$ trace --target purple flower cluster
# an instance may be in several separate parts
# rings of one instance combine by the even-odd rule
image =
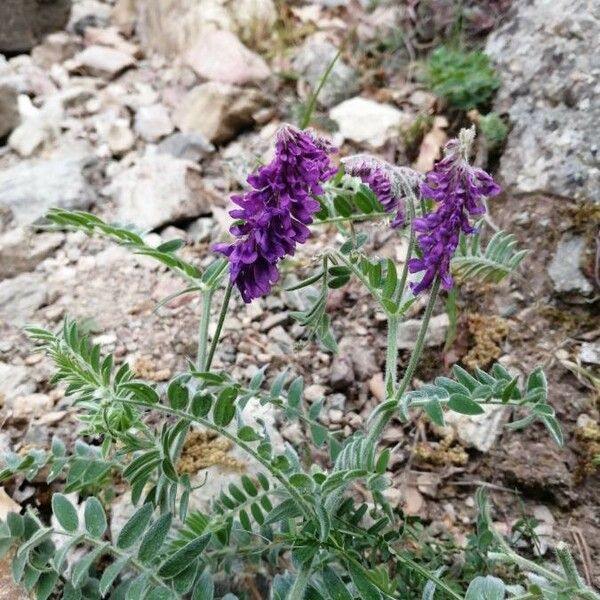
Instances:
[[[326,141],[309,132],[305,132],[286,125],[278,131],[274,160],[246,178],[252,189],[241,196],[235,196],[231,199],[239,208],[230,211],[230,215],[239,221],[233,224],[229,231],[239,240],[231,244],[217,244],[214,249],[230,258],[230,279],[239,289],[243,299],[247,303],[258,297],[268,294],[279,276],[277,264],[282,257],[293,255],[297,244],[303,244],[310,235],[309,225],[321,206],[313,197],[323,193],[321,184],[332,177],[337,170],[328,157],[336,150]]]
[[[405,221],[405,213],[402,199],[396,192],[392,183],[392,175],[386,170],[378,166],[363,162],[349,167],[348,172],[349,175],[360,178],[373,192],[383,207],[385,211],[391,213],[396,211],[396,215],[390,224],[394,228],[401,227]]]
[[[485,207],[481,199],[499,194],[502,190],[485,171],[469,165],[465,157],[465,139],[450,140],[444,149],[444,157],[426,177],[421,186],[421,197],[429,198],[439,203],[437,210],[413,221],[413,225],[423,257],[411,259],[409,263],[410,273],[424,272],[421,281],[412,285],[413,292],[416,294],[430,287],[438,275],[444,289],[450,289],[453,285],[453,279],[450,272],[450,263],[457,246],[461,231],[466,234],[474,233],[475,229],[470,223],[469,217],[485,214]],[[465,132],[466,144],[470,146],[468,136],[469,132]]]

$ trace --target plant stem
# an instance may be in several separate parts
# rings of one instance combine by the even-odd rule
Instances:
[[[399,400],[410,384],[417,366],[420,360],[424,346],[425,339],[439,290],[440,280],[437,276],[432,285],[429,299],[416,341],[415,347],[412,353],[406,370],[398,388],[395,394],[395,399]]]
[[[399,285],[397,289],[397,294],[395,299],[396,303],[400,302],[404,294],[409,271],[409,262],[413,255],[416,241],[415,231],[412,223],[416,215],[415,204],[416,199],[412,193],[407,194],[408,202],[407,201],[410,218],[410,232],[406,258],[403,267]]]
[[[204,371],[205,369],[208,338],[208,330],[210,319],[210,313],[212,298],[214,291],[209,288],[202,291],[202,312],[199,326],[198,339],[197,362],[197,367],[199,371]]]
[[[387,321],[387,341],[385,370],[385,380],[386,398],[392,395],[396,385],[397,375],[398,350],[397,345],[398,345],[397,338],[398,325],[399,317],[395,313],[394,315],[389,315]]]
[[[205,371],[209,371],[213,360],[220,337],[226,315],[229,305],[233,286],[230,282],[226,289],[218,320],[216,329],[211,342],[210,348],[204,369]]]
[[[328,66],[321,79],[316,89],[313,93],[310,99],[305,111],[299,124],[301,129],[306,129],[310,123],[316,104],[319,94],[329,78],[332,70],[341,54],[341,48],[336,54]]]
[[[425,338],[432,315],[434,306],[438,295],[440,282],[439,277],[436,277],[431,288],[430,296],[420,328],[415,345],[405,372],[397,390],[395,391],[393,399],[398,402],[409,386],[421,357],[424,346]],[[375,443],[379,438],[395,411],[385,411],[380,413],[375,423],[369,431],[368,438],[370,442]]]
[[[295,580],[293,585],[288,594],[286,600],[304,600],[306,589],[308,585],[312,566],[314,559],[314,557],[302,564],[301,568]]]
[[[360,222],[369,221],[377,219],[381,219],[386,217],[390,217],[390,213],[372,213],[368,214],[364,214],[350,215],[347,217],[340,216],[338,217],[332,217],[320,220],[315,220],[312,224],[313,226],[318,225],[322,225],[334,223],[345,222]]]

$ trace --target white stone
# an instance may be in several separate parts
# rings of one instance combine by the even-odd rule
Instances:
[[[47,131],[43,124],[37,119],[32,118],[24,122],[13,131],[8,141],[10,147],[22,157],[26,158],[32,156],[36,151],[42,147],[47,136]]]
[[[120,156],[132,149],[135,144],[135,137],[129,126],[128,120],[124,119],[119,119],[110,124],[106,133],[106,138],[109,148],[113,155]]]
[[[93,76],[105,77],[111,79],[126,69],[135,65],[136,62],[131,54],[114,49],[98,45],[94,45],[85,49],[74,57],[71,71],[82,70]]]
[[[152,104],[154,105],[140,107],[136,113],[134,129],[139,136],[146,141],[151,143],[155,143],[173,132],[174,126],[172,122],[168,111],[164,105],[160,104]]]
[[[341,103],[331,109],[330,116],[338,125],[340,134],[346,139],[356,143],[368,144],[376,148],[381,147],[387,141],[398,136],[402,125],[407,122],[409,116],[390,104],[384,104],[362,97],[355,97]]]
[[[580,352],[580,357],[581,361],[587,364],[591,364],[600,365],[600,343],[591,343],[585,342],[581,345]]]
[[[471,416],[449,411],[445,412],[445,418],[446,424],[454,429],[459,440],[466,446],[475,448],[481,452],[488,452],[493,446],[501,433],[503,425],[508,416],[506,408],[502,406],[494,406],[484,406],[485,411],[483,414]]]

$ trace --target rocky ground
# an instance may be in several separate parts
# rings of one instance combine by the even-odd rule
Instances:
[[[427,170],[455,125],[454,116],[418,82],[418,58],[447,35],[453,25],[453,3],[405,2],[316,1],[274,4],[271,0],[127,1],[78,0],[73,5],[70,20],[48,35],[30,20],[11,27],[23,27],[23,36],[0,51],[0,163],[0,449],[20,451],[33,446],[46,447],[54,434],[72,442],[78,427],[75,411],[59,389],[50,388],[51,364],[35,352],[21,329],[26,322],[56,327],[66,315],[83,321],[95,339],[146,378],[162,382],[179,371],[194,352],[200,303],[192,296],[181,297],[154,312],[157,302],[181,288],[180,282],[153,263],[100,240],[37,228],[49,207],[89,209],[111,221],[139,226],[150,244],[181,237],[189,243],[183,254],[205,266],[211,259],[210,245],[226,236],[228,197],[242,187],[246,174],[269,153],[276,130],[282,121],[294,121],[339,46],[345,48],[320,96],[315,121],[346,154],[367,150],[389,160]],[[552,402],[566,431],[567,449],[556,449],[541,428],[515,433],[502,429],[515,415],[494,413],[481,418],[455,418],[441,431],[419,414],[391,428],[385,440],[393,449],[391,501],[423,519],[429,539],[465,538],[473,524],[475,488],[484,483],[493,490],[499,526],[508,528],[525,514],[534,518],[542,553],[562,538],[574,545],[588,581],[600,586],[600,521],[597,497],[600,480],[590,461],[599,449],[598,403],[600,362],[599,294],[600,166],[594,134],[599,126],[598,55],[589,50],[600,35],[600,8],[583,0],[535,1],[473,3],[465,29],[477,41],[492,31],[486,45],[503,81],[495,106],[510,119],[512,129],[501,157],[491,157],[508,192],[492,204],[492,221],[515,234],[529,253],[518,273],[499,287],[466,284],[462,291],[459,336],[450,351],[443,351],[448,321],[440,304],[418,381],[433,377],[455,362],[486,367],[495,359],[519,372],[544,364],[550,377]],[[302,330],[288,319],[288,311],[302,306],[303,296],[278,292],[247,307],[236,298],[216,363],[242,380],[266,364],[271,374],[289,364],[307,379],[306,400],[326,399],[325,424],[346,436],[362,425],[365,414],[382,398],[385,326],[357,283],[331,296],[329,305],[341,350],[336,357],[302,341]],[[41,502],[47,490],[42,482],[17,482],[5,488],[18,504]],[[391,233],[373,226],[373,253],[402,259],[403,248]],[[335,231],[317,233],[296,260],[307,271]],[[419,304],[400,331],[400,346],[408,355],[423,305]],[[415,147],[403,134],[423,114],[431,117],[432,128]],[[305,442],[303,430],[278,422],[282,437],[299,447]]]

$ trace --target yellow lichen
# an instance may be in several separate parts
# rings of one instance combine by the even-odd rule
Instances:
[[[136,376],[146,380],[158,382],[161,381],[165,381],[169,379],[171,375],[171,370],[167,368],[158,369],[151,357],[145,356],[140,356],[135,361],[132,368],[133,372]]]
[[[470,369],[483,368],[501,356],[502,352],[500,345],[503,339],[507,336],[509,331],[508,322],[503,318],[493,315],[483,315],[475,313],[468,316],[467,324],[469,332],[473,339],[474,344],[463,359],[463,363]]]
[[[598,460],[600,456],[600,424],[590,419],[586,424],[576,429],[575,436],[578,441],[582,451],[582,455],[579,464],[577,472],[578,477],[580,478],[593,473],[598,469]]]
[[[448,427],[442,428],[434,428],[444,437],[438,442],[422,442],[418,444],[415,449],[415,456],[418,462],[424,463],[429,465],[442,466],[452,465],[457,466],[465,466],[468,462],[469,456],[463,447],[456,443],[456,436],[454,430]]]
[[[230,441],[219,437],[216,433],[209,431],[192,431],[188,435],[184,444],[181,457],[178,462],[177,467],[179,472],[192,474],[196,473],[200,470],[213,466],[221,466],[236,471],[241,471],[245,470],[245,463],[229,454],[233,446]]]

